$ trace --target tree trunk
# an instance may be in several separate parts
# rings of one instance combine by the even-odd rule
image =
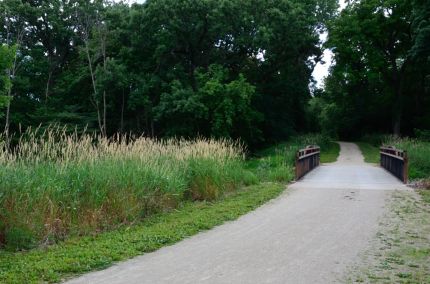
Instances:
[[[8,89],[7,91],[7,95],[8,99],[6,111],[5,126],[4,131],[6,138],[6,142],[9,147],[10,115],[10,109],[13,97],[12,92],[13,84],[11,84]],[[19,66],[18,59],[18,53],[19,52],[15,51],[13,63],[12,67],[7,71],[8,75],[11,79],[12,80],[14,79],[18,71]],[[24,27],[17,32],[16,44],[18,47],[21,43],[23,39],[24,33]],[[7,34],[7,38],[6,42],[10,47],[10,41],[9,24],[7,24],[6,27]],[[5,12],[5,19],[6,17],[6,10]]]
[[[396,95],[396,99],[394,108],[393,119],[393,133],[395,137],[400,137],[401,133],[401,126],[403,111],[403,101],[402,86],[402,82],[400,81],[397,85]],[[399,80],[403,80],[400,77]]]
[[[10,91],[8,91],[9,93],[8,98],[9,96],[9,102],[8,100],[6,111],[5,126],[4,131],[7,145],[8,143],[9,145],[9,134],[10,116],[10,108],[11,100],[10,102],[11,97],[10,95]]]
[[[103,58],[103,68],[105,75],[107,72],[107,63],[106,44],[106,34],[104,34],[105,31],[103,29],[103,34],[102,35],[100,41],[100,45],[101,51]],[[106,90],[104,90],[103,93],[103,134],[106,138],[107,134],[107,105],[106,94]],[[100,33],[102,30],[100,29],[99,30]]]
[[[5,126],[4,131],[6,138],[6,143],[9,144],[9,136],[10,116],[10,109],[12,97],[12,85],[10,85],[8,89],[7,94],[8,99],[6,111]],[[10,71],[8,71],[9,75],[9,76],[14,77],[16,68],[16,54],[15,56],[14,65]]]
[[[103,134],[106,138],[107,132],[106,127],[107,129],[107,123],[106,116],[107,112],[106,95],[106,91],[103,91]]]
[[[121,114],[120,131],[121,135],[123,133],[124,121],[124,114],[125,102],[124,93],[124,89],[122,89],[122,99]]]
[[[45,91],[45,107],[47,107],[47,103],[49,95],[51,81],[52,75],[52,70],[49,71],[49,72],[47,81]]]
[[[393,133],[395,137],[400,137],[401,133],[401,127],[400,129],[401,123],[401,116],[399,116],[395,118],[393,125]]]
[[[393,80],[392,85],[394,89],[395,96],[395,100],[393,108],[392,120],[393,126],[393,135],[397,137],[401,136],[401,121],[403,109],[403,76],[404,64],[399,71],[395,58],[392,58],[391,60],[392,70],[393,68],[392,78]]]
[[[154,137],[155,135],[154,122],[151,118],[151,137]]]
[[[85,41],[85,49],[87,57],[88,64],[90,72],[91,79],[93,88],[93,97],[94,101],[93,104],[96,110],[97,114],[97,118],[100,131],[103,133],[103,129],[100,112],[100,109],[97,98],[97,91],[95,77],[92,65],[91,58],[89,51],[88,41],[86,39]]]

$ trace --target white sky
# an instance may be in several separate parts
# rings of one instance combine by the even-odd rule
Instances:
[[[126,0],[124,1],[131,3],[129,4],[136,3],[142,3],[146,1],[147,0]],[[118,0],[117,2],[119,2]]]
[[[333,54],[329,49],[325,49],[323,53],[322,63],[319,63],[316,65],[312,75],[317,82],[317,86],[321,88],[324,86],[324,79],[329,73],[329,69],[332,63]],[[339,11],[343,9],[346,5],[345,0],[339,0],[339,3],[340,7]],[[325,42],[327,38],[327,33],[325,33],[320,35],[321,42]]]

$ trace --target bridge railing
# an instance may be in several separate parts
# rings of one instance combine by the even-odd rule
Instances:
[[[405,183],[409,182],[408,181],[408,157],[407,152],[396,148],[392,146],[381,146],[380,149],[380,165],[391,173]]]
[[[319,165],[320,161],[320,147],[315,145],[310,145],[303,149],[298,150],[296,154],[295,169],[295,174],[296,180],[298,180],[312,170]]]

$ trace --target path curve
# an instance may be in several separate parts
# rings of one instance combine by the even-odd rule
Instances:
[[[369,240],[375,235],[379,217],[384,213],[384,207],[389,191],[406,188],[396,179],[379,167],[364,163],[361,153],[355,144],[340,142],[342,152],[337,162],[320,166],[300,181],[290,186],[288,191],[269,203],[233,222],[228,223],[175,244],[116,265],[105,270],[87,274],[68,283],[247,283],[335,283],[342,282],[343,274],[349,266],[353,265],[359,253],[368,248]]]

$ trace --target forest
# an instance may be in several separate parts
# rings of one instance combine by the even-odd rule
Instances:
[[[283,139],[306,126],[305,110],[310,97],[309,84],[313,67],[321,55],[319,33],[323,31],[325,22],[333,16],[336,10],[337,1],[237,1],[196,0],[176,1],[172,0],[146,1],[144,5],[96,1],[30,1],[8,0],[2,2],[0,9],[5,16],[1,28],[1,42],[9,48],[7,71],[11,80],[3,86],[5,114],[2,118],[6,132],[12,133],[28,127],[55,123],[81,129],[95,130],[105,136],[121,133],[136,133],[154,137],[192,137],[199,136],[240,138],[250,144]]]
[[[153,137],[226,137],[244,140],[250,147],[284,140],[292,135],[309,131],[322,131],[331,135],[349,138],[376,132],[417,135],[430,128],[429,60],[430,50],[429,2],[425,0],[352,1],[339,13],[337,0],[290,0],[276,1],[204,0],[151,0],[133,5],[103,0],[63,0],[43,1],[3,0],[0,5],[2,15],[0,29],[2,126],[7,136],[28,128],[53,124],[66,125],[71,129],[95,131],[109,137],[117,133],[135,133]],[[334,62],[323,88],[317,88],[311,74],[326,47],[334,52]],[[320,34],[328,32],[328,42],[320,42]]]
[[[315,95],[311,102],[311,107],[318,115],[323,130],[344,138],[356,138],[368,133],[389,133],[399,136],[417,136],[429,140],[430,113],[430,1],[391,0],[385,1],[363,0],[365,1],[351,1],[337,18],[328,22],[329,38],[325,45],[333,50],[335,63],[331,68],[330,74],[326,80],[324,91]]]

